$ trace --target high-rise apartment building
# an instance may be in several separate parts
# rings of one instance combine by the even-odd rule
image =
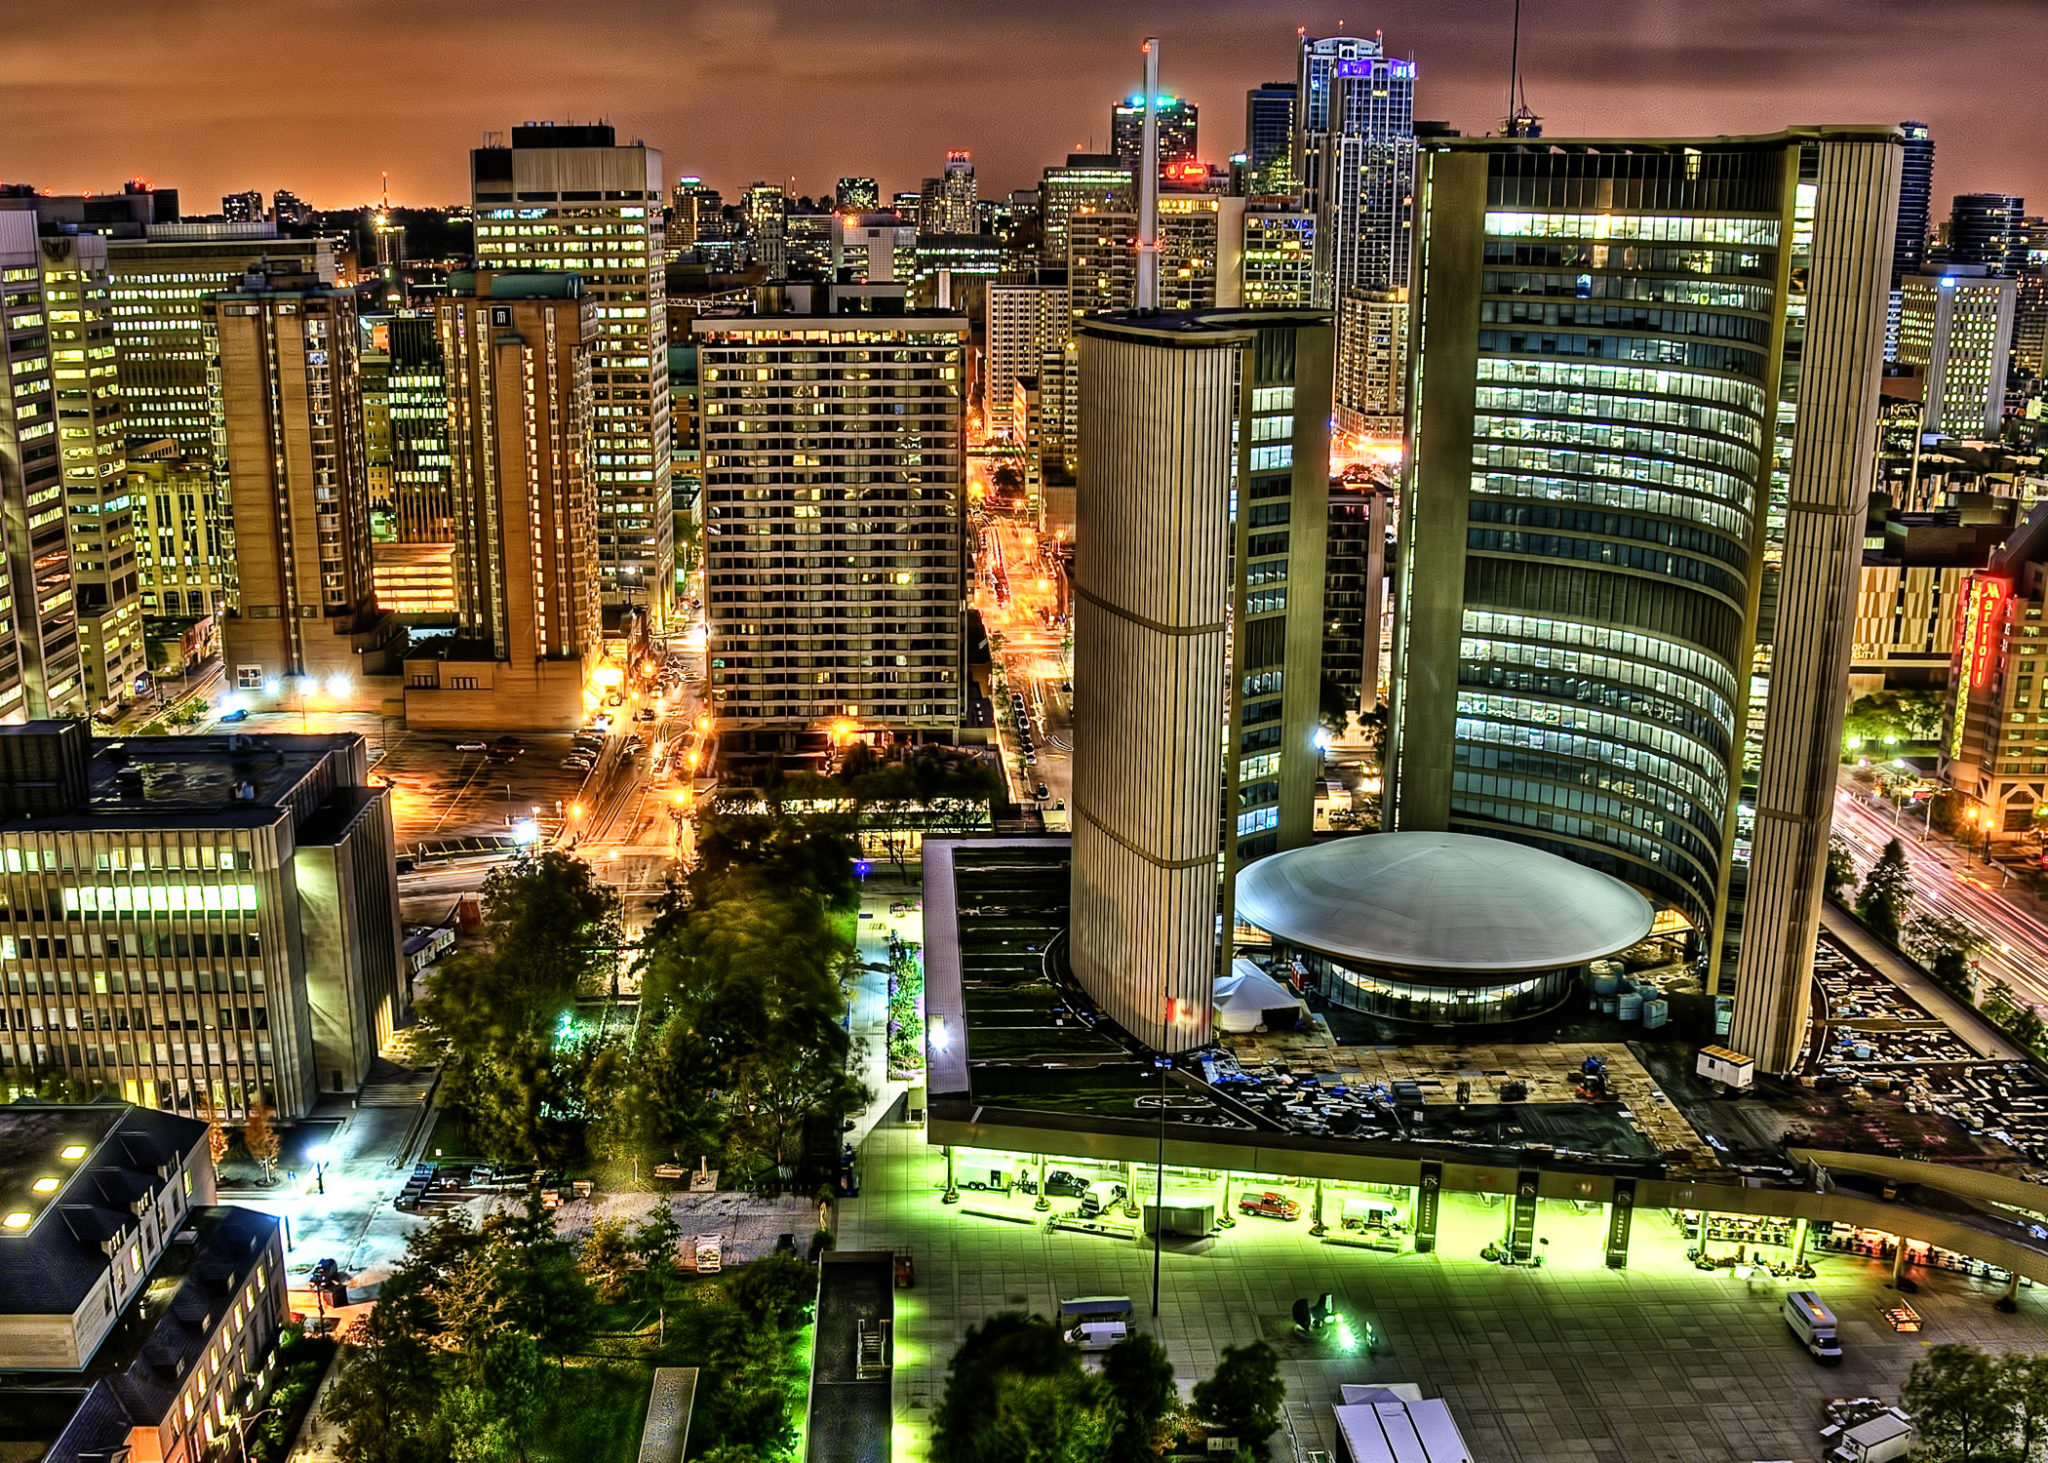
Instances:
[[[1093,314],[1126,312],[1136,305],[1138,222],[1136,213],[1082,211],[1073,215],[1068,222],[1067,269],[1070,311],[1074,319]]]
[[[226,465],[240,587],[239,607],[224,627],[224,666],[231,685],[250,689],[285,676],[319,678],[338,699],[357,693],[359,676],[391,673],[390,651],[402,648],[403,633],[376,611],[357,366],[358,328],[354,294],[274,263],[207,301],[207,334],[219,363],[218,428]]]
[[[969,151],[956,149],[948,152],[942,175],[925,180],[921,193],[917,227],[920,234],[973,235],[979,231],[977,182]]]
[[[741,204],[753,262],[762,268],[770,279],[785,278],[788,273],[788,260],[785,245],[785,224],[789,200],[779,185],[765,182],[757,182],[744,191]]]
[[[11,389],[0,397],[0,484],[0,523],[4,523],[4,572],[0,572],[0,668],[0,722],[35,717],[82,715],[89,709],[83,676],[66,519],[68,507],[56,375],[53,365],[42,246],[34,211],[0,211],[0,361]]]
[[[482,272],[451,274],[448,294],[436,303],[436,323],[448,391],[450,488],[453,501],[456,640],[433,655],[405,661],[407,725],[455,729],[574,728],[585,718],[585,689],[603,647],[595,536],[596,506],[590,454],[591,359],[602,337],[596,307],[576,274],[515,274]]]
[[[1982,266],[1948,265],[1940,272],[1906,276],[1901,282],[1902,299],[1897,352],[1898,364],[1924,372],[1922,432],[1969,440],[1995,440],[2002,419],[2008,363],[2012,346],[2016,300],[2016,280],[1988,273]]]
[[[686,175],[677,179],[672,193],[665,233],[667,248],[676,253],[695,248],[705,235],[718,232],[722,225],[722,200],[717,190],[706,187],[698,176]]]
[[[1377,58],[1383,53],[1377,37],[1342,35],[1318,38],[1302,37],[1298,56],[1293,137],[1290,163],[1291,191],[1299,193],[1306,210],[1320,212],[1323,148],[1333,125],[1337,67],[1342,63]]]
[[[1398,499],[1389,481],[1348,474],[1331,482],[1325,555],[1322,677],[1348,711],[1365,713],[1380,705],[1390,558],[1388,551]]]
[[[222,1119],[239,1119],[259,1095],[286,1119],[303,1117],[319,1094],[355,1092],[410,1005],[401,959],[391,792],[368,784],[366,743],[360,735],[134,737],[94,748],[83,723],[34,722],[0,729],[0,852],[6,864],[10,957],[0,1004],[0,1089],[26,1093],[59,1085],[77,1096],[109,1095],[192,1113],[208,1102]]]
[[[266,217],[265,202],[260,190],[252,189],[223,196],[222,200],[222,218],[231,223],[250,223],[263,221]]]
[[[108,242],[115,336],[126,436],[132,450],[150,446],[155,462],[166,460],[156,444],[169,440],[182,463],[176,491],[165,492],[164,468],[152,468],[152,500],[146,529],[138,512],[139,597],[146,617],[187,622],[226,610],[236,596],[232,523],[226,504],[225,463],[218,457],[212,398],[219,374],[203,321],[207,297],[240,285],[250,270],[271,259],[330,285],[338,278],[333,245],[329,239],[280,239],[271,223],[199,223],[151,226],[143,240],[115,239]],[[198,466],[211,475],[194,492],[189,470]]]
[[[1063,164],[1044,169],[1040,189],[1043,257],[1047,263],[1064,267],[1068,261],[1070,220],[1077,213],[1129,212],[1136,207],[1135,173],[1131,167],[1113,155],[1081,154],[1069,154]]]
[[[1239,264],[1238,301],[1247,308],[1307,308],[1313,305],[1315,284],[1315,220],[1312,214],[1291,209],[1270,209],[1247,204],[1240,221],[1241,238],[1236,252]]]
[[[134,517],[129,486],[106,241],[94,234],[62,234],[43,238],[40,249],[43,302],[47,319],[79,653],[86,706],[112,712],[130,700],[145,665]]]
[[[1980,268],[1992,276],[2014,277],[2027,268],[2027,239],[2025,201],[2021,196],[1981,193],[1955,196],[1952,201],[1946,257],[1948,265]]]
[[[1344,292],[1338,314],[1339,341],[1335,401],[1338,425],[1347,431],[1372,436],[1399,436],[1404,421],[1409,333],[1408,291],[1400,288],[1375,289],[1359,287]]]
[[[599,497],[598,542],[603,599],[608,612],[645,608],[656,631],[666,627],[673,608],[672,434],[667,373],[667,318],[661,230],[662,156],[641,143],[620,146],[610,125],[553,126],[529,124],[513,128],[510,147],[487,146],[472,153],[477,262],[484,268],[512,272],[555,270],[578,273],[597,307],[604,336],[592,361],[595,472]]]
[[[393,440],[389,393],[391,315],[363,314],[358,317],[359,332],[357,358],[364,440],[365,479],[374,541],[389,541],[395,538],[395,504],[392,473]]]
[[[1287,195],[1296,192],[1292,169],[1292,156],[1296,116],[1296,83],[1275,81],[1250,89],[1247,93],[1244,159],[1248,193],[1255,195]]]
[[[1039,277],[1022,281],[993,280],[986,288],[985,344],[983,361],[984,421],[992,425],[1007,420],[1013,410],[1015,385],[1019,377],[1038,378],[1045,354],[1065,341],[1072,329],[1065,273],[1049,270]]]
[[[1217,913],[1231,910],[1240,865],[1310,840],[1317,761],[1313,741],[1320,689],[1332,335],[1327,316],[1302,312],[1218,310],[1086,317],[1079,324],[1083,447],[1078,494],[1075,678],[1088,692],[1076,705],[1071,964],[1079,981],[1112,1020],[1159,1050],[1183,1051],[1209,1041],[1213,983],[1221,956]]]
[[[1163,171],[1173,165],[1200,161],[1197,105],[1169,95],[1154,97],[1159,165]],[[1111,153],[1128,168],[1135,169],[1142,153],[1146,107],[1144,94],[1138,93],[1113,105],[1111,120]]]
[[[1536,845],[1625,879],[1686,919],[1712,986],[1735,971],[1733,1044],[1769,1071],[1787,1071],[1801,1052],[1850,656],[1855,587],[1873,459],[1885,299],[1896,218],[1901,139],[1894,128],[1829,127],[1744,139],[1522,143],[1513,139],[1431,142],[1417,193],[1425,221],[1418,273],[1430,310],[1414,324],[1418,397],[1408,404],[1414,450],[1402,496],[1402,550],[1388,766],[1396,827],[1483,833]]]
[[[966,497],[963,397],[968,320],[960,314],[901,314],[902,286],[827,288],[792,284],[775,312],[697,317],[692,326],[699,344],[709,688],[727,763],[821,752],[854,737],[950,743],[965,712]]]
[[[307,227],[313,223],[313,208],[289,190],[279,189],[273,193],[271,214],[272,220],[280,226]]]

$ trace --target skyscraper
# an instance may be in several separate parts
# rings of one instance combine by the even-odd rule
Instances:
[[[432,658],[408,658],[405,668],[407,724],[470,730],[485,728],[575,728],[585,717],[585,687],[602,647],[594,482],[589,454],[592,358],[602,337],[596,307],[577,274],[511,274],[480,271],[450,275],[448,295],[437,302],[435,321],[448,394],[450,493],[453,500],[456,640]]]
[[[1906,275],[1920,272],[1925,263],[1931,226],[1935,145],[1927,125],[1911,121],[1900,124],[1905,139],[1899,206],[1893,253],[1891,293],[1888,301],[1885,357],[1888,362],[1897,360],[1898,332],[1902,300],[1900,280]]]
[[[429,310],[401,311],[391,322],[388,390],[392,441],[392,492],[397,542],[404,544],[435,544],[453,542],[455,511],[449,485],[448,404],[446,377],[434,316]]]
[[[598,308],[603,335],[592,363],[595,468],[599,498],[598,549],[606,611],[645,607],[657,632],[666,626],[673,607],[674,560],[671,435],[662,236],[658,227],[662,197],[662,154],[640,143],[620,146],[610,125],[514,126],[510,146],[486,146],[472,152],[477,260],[481,266],[506,271],[560,270],[579,273]]]
[[[1922,431],[1963,439],[1995,440],[2003,414],[2007,369],[2013,341],[2017,282],[1974,265],[1950,264],[1938,272],[1909,275],[1901,281],[1902,301],[1897,353],[1898,364],[1924,372]]]
[[[0,453],[0,517],[6,525],[4,573],[0,573],[0,616],[9,628],[0,638],[0,721],[82,715],[86,709],[66,522],[66,488],[58,425],[57,385],[49,345],[41,245],[35,212],[0,210],[0,278],[6,281],[0,320],[0,363],[5,366],[11,390],[0,396],[0,440],[11,445]]]
[[[1992,276],[2013,277],[2027,269],[2025,200],[2017,196],[1981,193],[1953,197],[1946,261],[1955,265],[1980,267]]]
[[[152,468],[153,487],[146,515],[138,517],[138,537],[152,540],[138,557],[140,602],[144,616],[184,623],[228,609],[236,597],[232,523],[226,504],[225,463],[218,457],[209,380],[217,370],[204,324],[204,302],[209,295],[239,286],[249,271],[267,258],[331,285],[337,280],[333,244],[328,239],[280,239],[271,223],[197,223],[152,226],[143,240],[115,239],[107,243],[125,434],[132,450],[169,440],[184,466]],[[206,469],[202,490],[194,494],[191,467]],[[165,491],[167,470],[178,480],[179,490]],[[151,450],[152,461],[167,462],[161,450]]]
[[[1415,149],[1413,117],[1414,64],[1388,58],[1376,52],[1337,61],[1329,72],[1328,130],[1320,134],[1321,152],[1317,175],[1318,267],[1323,289],[1317,304],[1333,309],[1346,290],[1407,287],[1413,224]]]
[[[1376,436],[1398,436],[1404,415],[1410,315],[1407,290],[1399,288],[1373,289],[1358,287],[1346,291],[1341,299],[1338,318],[1339,348],[1335,394],[1338,424],[1347,431]]]
[[[1077,212],[1130,212],[1137,204],[1133,169],[1115,156],[1098,154],[1069,154],[1064,163],[1044,169],[1040,190],[1043,256],[1046,262],[1063,267],[1068,263],[1069,222]]]
[[[1109,1016],[1142,1041],[1178,1052],[1207,1042],[1219,952],[1218,912],[1231,910],[1240,865],[1310,839],[1316,762],[1313,740],[1320,688],[1332,333],[1326,316],[1306,312],[1218,310],[1086,317],[1079,325],[1083,449],[1078,500],[1075,677],[1088,691],[1076,704],[1071,964],[1078,979]]]
[[[1376,38],[1349,35],[1320,38],[1302,38],[1298,59],[1293,140],[1290,171],[1293,189],[1301,193],[1304,205],[1311,213],[1319,210],[1322,179],[1322,151],[1334,117],[1335,74],[1339,63],[1381,56],[1381,44]]]
[[[879,211],[881,206],[877,180],[872,177],[849,176],[840,178],[834,196],[834,205],[838,211],[855,213]]]
[[[666,230],[667,247],[678,252],[695,248],[702,237],[716,231],[721,222],[722,201],[717,191],[704,186],[700,178],[693,174],[677,178],[672,194]]]
[[[754,263],[762,267],[769,279],[786,278],[788,270],[785,235],[785,224],[789,200],[779,185],[758,181],[744,192],[741,203]]]
[[[965,712],[966,489],[963,396],[968,319],[963,315],[903,313],[901,285],[836,288],[791,283],[779,311],[699,316],[691,324],[699,345],[709,689],[727,765],[822,753],[853,738],[946,743],[955,740]]]
[[[1008,420],[1012,411],[1015,383],[1020,376],[1038,378],[1045,352],[1056,349],[1069,335],[1071,318],[1064,272],[1048,271],[1045,276],[1025,281],[993,281],[987,286],[984,363],[984,421],[992,425]]]
[[[919,232],[923,234],[973,235],[979,231],[977,183],[969,152],[957,149],[947,152],[944,170],[938,178],[927,180],[918,221]]]
[[[1294,191],[1292,160],[1296,105],[1296,82],[1269,82],[1247,91],[1245,142],[1245,166],[1248,180],[1247,192],[1256,195],[1285,195]]]
[[[239,612],[229,616],[224,635],[224,671],[232,686],[251,689],[285,677],[318,679],[338,700],[358,696],[360,676],[396,673],[390,652],[402,648],[403,632],[375,609],[369,517],[357,372],[358,330],[354,294],[274,263],[207,301],[206,328],[219,361],[218,430],[224,448],[240,584]]]
[[[1873,455],[1883,311],[1896,218],[1901,139],[1893,128],[1803,128],[1760,138],[1609,142],[1432,141],[1420,185],[1430,310],[1416,327],[1418,398],[1408,405],[1414,446],[1404,497],[1388,797],[1397,827],[1489,833],[1541,846],[1633,882],[1689,922],[1711,988],[1734,966],[1735,1044],[1767,1070],[1786,1071],[1801,1051],[1850,652],[1853,601]]]
[[[1198,131],[1198,107],[1193,103],[1168,95],[1156,97],[1158,152],[1162,170],[1174,164],[1200,161]],[[1111,153],[1127,166],[1134,168],[1141,154],[1145,110],[1145,97],[1141,92],[1113,105],[1111,121]]]

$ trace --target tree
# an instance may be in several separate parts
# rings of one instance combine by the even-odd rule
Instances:
[[[1911,1370],[1901,1390],[1901,1401],[1918,1431],[1922,1456],[1948,1463],[1962,1463],[1998,1456],[2016,1427],[2017,1416],[2014,1402],[1995,1362],[1973,1346],[1953,1343],[1934,1346]]]
[[[579,1266],[586,1279],[593,1285],[600,1300],[607,1304],[616,1304],[625,1297],[629,1280],[636,1267],[633,1249],[627,1237],[626,1224],[621,1218],[604,1217],[594,1223],[579,1252]]]
[[[1932,741],[1940,735],[1944,708],[1942,695],[1932,692],[1879,692],[1858,699],[1850,705],[1845,715],[1844,728],[1845,749],[1853,750],[1871,742],[1890,744]]]
[[[1844,892],[1856,884],[1856,872],[1850,849],[1845,839],[1834,835],[1830,840],[1824,881],[1826,898],[1837,903],[1844,902]]]
[[[818,1278],[809,1266],[793,1254],[780,1254],[758,1259],[736,1270],[725,1287],[734,1304],[756,1324],[787,1331],[801,1324],[818,1291]]]
[[[1005,1311],[970,1329],[949,1365],[946,1390],[936,1416],[930,1456],[937,1463],[1108,1463],[1110,1423],[1104,1385],[1086,1374],[1056,1325],[1039,1316]]]
[[[1155,1452],[1153,1432],[1179,1401],[1173,1365],[1163,1348],[1148,1334],[1134,1332],[1102,1354],[1102,1378],[1118,1411],[1114,1430],[1115,1454],[1120,1459],[1142,1458]]]
[[[321,1415],[339,1431],[338,1453],[346,1463],[426,1463],[443,1455],[426,1434],[440,1402],[430,1348],[418,1329],[419,1309],[416,1299],[402,1292],[394,1295],[387,1283],[378,1303],[353,1322],[347,1332],[336,1378],[328,1390]]]
[[[1997,1362],[2001,1385],[2011,1398],[2014,1411],[2013,1456],[2017,1463],[2038,1463],[2048,1456],[2048,1354],[2010,1353]]]
[[[266,1186],[272,1181],[274,1168],[281,1154],[281,1140],[272,1122],[271,1109],[259,1095],[249,1107],[242,1135],[244,1146],[252,1160],[261,1167]]]
[[[1897,944],[1900,932],[1901,920],[1907,908],[1910,891],[1910,872],[1902,844],[1895,838],[1888,841],[1866,878],[1857,897],[1856,912],[1866,925],[1886,943]]]
[[[1285,1399],[1285,1385],[1278,1372],[1278,1357],[1270,1345],[1261,1340],[1242,1347],[1225,1347],[1212,1378],[1195,1386],[1192,1401],[1196,1415],[1218,1433],[1237,1437],[1240,1447],[1261,1455],[1267,1438],[1278,1428]]]
[[[219,1112],[210,1095],[202,1092],[199,1098],[196,1114],[199,1120],[207,1124],[207,1138],[210,1159],[216,1170],[226,1157],[230,1147],[230,1138],[220,1120]]]
[[[1968,1000],[1974,1000],[1974,979],[1969,956],[1985,946],[1985,939],[1961,921],[1942,912],[1915,915],[1904,925],[1903,940],[1906,948],[1924,963],[1937,982],[1946,989]]]

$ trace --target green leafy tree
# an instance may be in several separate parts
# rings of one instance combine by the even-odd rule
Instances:
[[[1897,944],[1910,893],[1910,874],[1904,848],[1898,839],[1888,841],[1866,878],[1857,896],[1856,911],[1867,926],[1887,943]]]
[[[778,1254],[753,1261],[737,1270],[725,1287],[734,1304],[755,1323],[786,1331],[802,1324],[817,1293],[818,1279],[811,1267],[792,1254]]]
[[[1112,1420],[1105,1384],[1085,1374],[1075,1350],[1066,1344],[1057,1326],[1041,1317],[1006,1311],[971,1329],[949,1364],[947,1386],[936,1417],[931,1455],[936,1463],[1105,1463],[1110,1457]]]
[[[1894,744],[1932,741],[1940,735],[1944,709],[1942,695],[1932,692],[1879,692],[1860,698],[1851,704],[1844,718],[1844,746],[1852,750],[1870,743]]]
[[[1213,1377],[1196,1385],[1192,1397],[1195,1414],[1219,1434],[1237,1437],[1239,1446],[1258,1455],[1264,1452],[1266,1439],[1278,1428],[1285,1399],[1285,1385],[1279,1374],[1277,1354],[1269,1344],[1259,1341],[1240,1347],[1225,1347]]]
[[[641,1267],[650,1291],[657,1294],[664,1293],[680,1273],[680,1248],[683,1237],[682,1227],[671,1205],[664,1200],[656,1205],[635,1230],[632,1237],[632,1249]]]
[[[1830,839],[1824,880],[1826,897],[1838,903],[1843,901],[1845,891],[1853,888],[1856,882],[1856,871],[1849,846],[1843,837],[1835,836]]]
[[[1966,924],[1950,915],[1937,912],[1917,915],[1908,920],[1903,930],[1903,942],[1906,948],[1924,963],[1937,982],[1953,993],[1972,1000],[1974,979],[1970,964],[1970,956],[1985,946],[1985,939]]]
[[[581,1246],[578,1259],[579,1267],[601,1301],[614,1305],[625,1298],[630,1281],[638,1268],[624,1220],[607,1217],[597,1220]]]
[[[435,1380],[432,1349],[422,1333],[417,1299],[402,1291],[395,1295],[387,1289],[380,1302],[352,1323],[346,1334],[339,1370],[323,1405],[323,1416],[338,1432],[337,1452],[346,1463],[426,1463],[442,1455],[431,1432],[439,1395]]]
[[[1135,1332],[1102,1354],[1102,1377],[1117,1410],[1113,1431],[1115,1454],[1120,1459],[1141,1458],[1155,1453],[1154,1434],[1159,1424],[1179,1402],[1173,1364],[1161,1345],[1149,1334]]]
[[[500,1428],[510,1455],[525,1461],[529,1447],[553,1394],[557,1375],[550,1369],[534,1336],[512,1329],[492,1338],[486,1346],[481,1367],[484,1393],[491,1418]]]
[[[1997,1362],[2000,1385],[2012,1400],[2014,1419],[2012,1435],[2012,1455],[2016,1463],[2038,1463],[2048,1456],[2048,1354],[2009,1353]]]
[[[1934,1346],[1913,1367],[1902,1388],[1901,1401],[1919,1433],[1920,1456],[1944,1463],[1969,1463],[2002,1457],[2018,1421],[2014,1402],[1994,1360],[1971,1345],[1950,1343]]]

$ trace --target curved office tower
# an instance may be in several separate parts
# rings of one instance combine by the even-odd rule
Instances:
[[[1711,981],[1733,963],[1745,897],[1771,896],[1756,981],[1745,959],[1738,997],[1788,1014],[1751,1051],[1766,1070],[1785,1070],[1803,1037],[1804,965],[1813,945],[1846,680],[1850,612],[1868,484],[1901,147],[1893,128],[1818,128],[1765,137],[1659,141],[1474,140],[1430,145],[1421,168],[1411,467],[1405,500],[1389,770],[1398,827],[1488,833],[1534,844],[1631,882],[1690,923]]]
[[[1254,330],[1206,323],[1197,315],[1094,317],[1079,325],[1083,458],[1077,489],[1076,685],[1070,962],[1076,977],[1105,1013],[1139,1039],[1169,1052],[1208,1043],[1218,937],[1219,803],[1230,688],[1227,650],[1232,589],[1232,483],[1239,355]]]

